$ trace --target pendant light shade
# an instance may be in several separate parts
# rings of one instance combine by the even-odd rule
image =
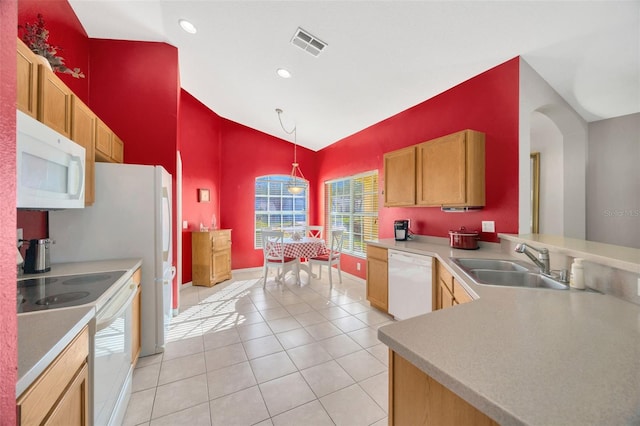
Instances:
[[[294,160],[292,164],[290,179],[289,183],[287,185],[287,189],[289,193],[296,195],[302,193],[306,188],[306,181],[297,161],[297,125],[291,131],[287,131],[284,127],[282,122],[281,115],[283,111],[279,107],[276,111],[278,115],[279,121],[282,128],[285,133],[294,135]]]

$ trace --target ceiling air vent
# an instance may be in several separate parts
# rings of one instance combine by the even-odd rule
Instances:
[[[295,45],[309,53],[315,57],[319,56],[319,55],[327,45],[327,44],[323,42],[314,36],[299,27],[296,32],[291,41],[291,43]]]

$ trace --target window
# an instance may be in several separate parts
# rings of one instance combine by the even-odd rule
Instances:
[[[327,230],[327,235],[333,230],[345,230],[343,252],[360,257],[366,257],[366,247],[365,240],[378,240],[378,171],[372,171],[350,177],[334,180],[325,183],[325,207]]]
[[[255,185],[255,214],[254,245],[256,249],[262,248],[261,229],[268,228],[305,228],[308,222],[308,181],[304,182],[305,190],[295,195],[288,192],[287,187],[291,180],[289,175],[270,175],[256,178]]]

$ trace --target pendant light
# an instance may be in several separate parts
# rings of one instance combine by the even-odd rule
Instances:
[[[287,131],[284,126],[281,117],[282,109],[278,108],[276,110],[281,127],[285,133],[294,135],[294,160],[292,164],[292,168],[289,182],[287,185],[287,189],[289,193],[296,195],[301,193],[306,189],[305,179],[303,174],[299,167],[299,163],[297,161],[297,126],[294,125],[294,127],[291,131]]]

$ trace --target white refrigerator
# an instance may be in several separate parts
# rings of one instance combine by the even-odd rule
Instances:
[[[172,264],[172,223],[171,206],[172,182],[171,175],[161,166],[101,163],[95,163],[95,204],[82,209],[53,211],[49,212],[49,235],[55,242],[51,249],[51,259],[53,263],[132,258],[142,258],[141,307],[141,356],[158,353],[164,350],[172,308],[172,283],[176,268]]]

